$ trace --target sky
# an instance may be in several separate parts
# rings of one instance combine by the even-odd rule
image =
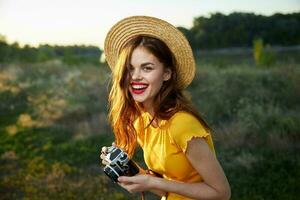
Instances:
[[[0,34],[5,36],[9,43],[17,42],[22,46],[26,44],[33,46],[37,46],[41,44],[60,45],[91,45],[103,48],[105,36],[111,27],[120,20],[126,17],[134,15],[145,15],[157,17],[167,21],[176,26],[182,26],[188,28],[192,26],[194,17],[204,16],[208,17],[211,13],[220,12],[225,14],[229,14],[233,12],[251,12],[264,15],[271,15],[275,13],[291,13],[300,11],[300,0],[200,0],[0,0]]]

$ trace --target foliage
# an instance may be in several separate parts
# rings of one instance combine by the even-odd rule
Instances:
[[[266,42],[273,45],[299,45],[300,40],[299,36],[300,30],[300,13],[284,14],[275,14],[271,16],[267,16],[257,15],[253,13],[241,13],[235,12],[228,15],[225,15],[221,13],[214,13],[207,17],[200,16],[194,19],[193,27],[189,31],[187,35],[186,35],[191,44],[194,49],[219,48],[248,46],[249,48],[252,44],[252,41],[256,38],[261,38]]]
[[[86,46],[82,45],[80,46],[76,45],[72,46],[59,46],[41,45],[37,48],[26,45],[23,47],[19,47],[18,43],[8,44],[5,37],[0,34],[0,63],[10,63],[14,62],[27,63],[38,63],[42,62],[49,61],[56,59],[63,61],[63,63],[71,65],[90,64],[95,64],[93,65],[99,64],[99,59],[102,53],[102,52],[99,48],[92,46]]]
[[[272,49],[270,45],[264,46],[262,39],[257,39],[255,40],[254,41],[253,48],[253,52],[255,63],[259,66],[270,66],[275,63],[275,54]]]
[[[299,181],[300,169],[299,171],[300,163],[300,157],[295,150],[283,150],[285,151],[277,149],[276,153],[265,148],[258,148],[250,149],[245,148],[241,149],[235,149],[229,150],[223,158],[223,165],[231,185],[232,193],[231,200],[244,200],[251,199],[255,200],[266,199],[287,199],[296,200],[298,197],[297,192],[298,194],[297,186]]]

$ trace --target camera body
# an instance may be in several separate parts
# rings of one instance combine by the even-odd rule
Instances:
[[[110,162],[103,169],[105,174],[111,179],[115,182],[118,182],[118,177],[121,176],[133,176],[138,173],[139,173],[139,169],[135,163],[131,160],[129,158],[128,154],[118,147],[112,146],[108,148],[106,156],[106,161]]]

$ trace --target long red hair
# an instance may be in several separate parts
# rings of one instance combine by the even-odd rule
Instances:
[[[209,132],[210,128],[192,104],[190,99],[184,93],[184,91],[179,89],[177,85],[177,80],[176,61],[172,53],[165,43],[164,43],[158,39],[146,36],[138,36],[127,43],[127,44],[121,51],[116,64],[113,68],[112,75],[112,86],[109,95],[109,118],[115,137],[115,144],[126,150],[131,157],[134,153],[137,141],[137,133],[133,125],[135,120],[142,114],[142,105],[134,101],[129,91],[130,81],[129,68],[133,50],[139,46],[146,48],[150,52],[166,67],[170,68],[172,73],[170,80],[164,82],[158,94],[154,99],[154,115],[149,125],[156,119],[161,120],[169,120],[177,111],[185,111],[190,113],[198,119]]]

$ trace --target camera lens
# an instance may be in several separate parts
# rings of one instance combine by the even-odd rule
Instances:
[[[111,168],[110,166],[106,166],[104,169],[105,174],[115,182],[118,182],[118,178],[119,176],[116,171]]]

